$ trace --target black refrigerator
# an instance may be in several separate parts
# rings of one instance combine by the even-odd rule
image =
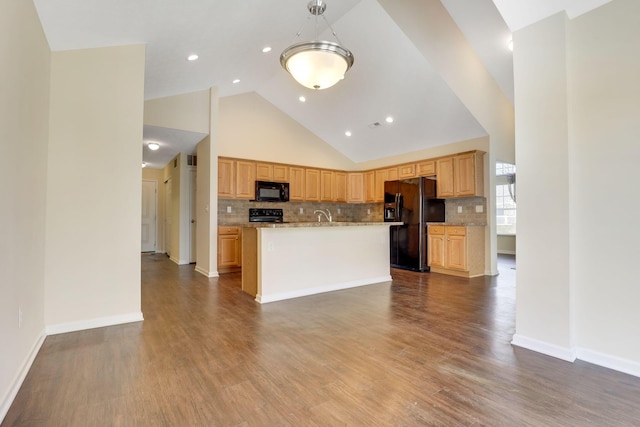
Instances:
[[[384,218],[385,222],[403,222],[403,224],[390,226],[390,262],[392,267],[423,272],[430,271],[427,262],[427,222],[445,222],[445,200],[436,198],[436,181],[425,177],[416,178],[385,182]]]

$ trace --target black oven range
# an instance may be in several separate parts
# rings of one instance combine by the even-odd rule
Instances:
[[[249,222],[259,222],[282,223],[283,221],[283,209],[265,208],[249,208]]]

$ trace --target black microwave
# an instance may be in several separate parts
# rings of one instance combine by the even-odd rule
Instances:
[[[289,183],[262,181],[255,181],[255,201],[268,202],[285,202],[289,201]]]

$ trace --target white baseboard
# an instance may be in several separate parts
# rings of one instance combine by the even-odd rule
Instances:
[[[219,277],[219,275],[217,271],[209,271],[200,267],[197,265],[196,264],[195,271],[209,278],[215,277]]]
[[[621,372],[638,377],[640,377],[640,363],[629,360],[583,348],[577,348],[577,358],[583,361]]]
[[[52,335],[89,329],[90,329],[116,325],[120,324],[143,321],[143,314],[139,312],[121,315],[98,318],[66,323],[51,325],[46,326],[46,335]]]
[[[499,254],[512,255],[516,255],[516,251],[506,250],[497,250],[498,255]]]
[[[31,350],[22,364],[11,384],[6,395],[2,399],[0,403],[0,424],[3,421],[20,388],[36,357],[46,337],[46,333],[44,329],[36,340]]]
[[[531,350],[560,359],[565,361],[574,362],[576,358],[576,354],[575,349],[568,348],[559,346],[524,336],[515,334],[510,344]]]
[[[329,292],[363,286],[371,284],[386,282],[392,280],[391,275],[387,276],[383,276],[374,278],[330,285],[312,288],[308,288],[294,291],[265,295],[258,294],[255,299],[258,302],[262,304],[272,302],[289,299]]]

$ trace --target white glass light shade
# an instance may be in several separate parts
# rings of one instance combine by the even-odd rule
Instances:
[[[335,43],[324,41],[311,41],[292,45],[281,54],[280,61],[284,69],[289,72],[296,81],[307,88],[318,90],[325,89],[334,85],[343,78],[345,73],[353,66],[353,56],[350,51]]]

